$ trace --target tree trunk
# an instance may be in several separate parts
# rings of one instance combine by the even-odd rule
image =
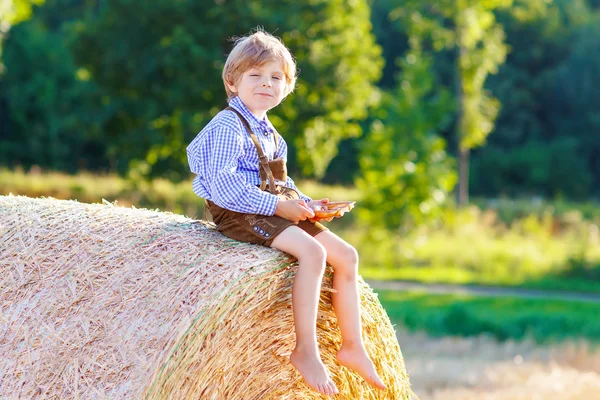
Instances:
[[[463,149],[461,147],[459,155],[459,182],[458,203],[460,207],[466,206],[469,201],[469,166],[470,152],[469,148]]]
[[[462,72],[460,62],[461,58],[466,50],[462,43],[462,35],[461,28],[459,25],[456,30],[458,42],[458,55],[456,59],[456,96],[458,117],[456,123],[456,131],[459,162],[458,175],[458,206],[462,207],[467,205],[469,201],[469,149],[463,146],[463,140],[465,133],[465,93],[463,85]]]
[[[457,17],[456,25],[457,47],[458,53],[456,59],[456,70],[455,74],[456,84],[457,112],[458,115],[456,127],[457,142],[459,161],[459,173],[458,204],[460,208],[468,204],[468,186],[469,164],[469,156],[470,150],[463,145],[463,141],[465,133],[465,94],[461,61],[466,52],[463,42],[463,36],[462,27]]]

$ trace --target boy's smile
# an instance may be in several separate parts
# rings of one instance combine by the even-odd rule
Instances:
[[[282,62],[278,60],[271,60],[262,65],[253,67],[244,72],[239,82],[232,85],[227,84],[230,91],[237,94],[249,110],[259,119],[263,119],[267,111],[276,106],[281,102],[285,94],[286,80]]]

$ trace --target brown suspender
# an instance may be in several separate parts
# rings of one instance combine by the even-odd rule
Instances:
[[[265,190],[267,186],[267,181],[271,181],[268,185],[271,193],[275,195],[279,193],[279,192],[275,184],[275,179],[269,164],[269,160],[265,155],[256,135],[252,131],[248,122],[238,111],[231,107],[228,107],[224,109],[234,112],[238,116],[248,132],[249,133],[258,153],[261,182],[260,189]],[[275,132],[274,136],[276,149],[278,148],[278,136]]]

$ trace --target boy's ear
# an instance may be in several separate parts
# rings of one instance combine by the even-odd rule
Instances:
[[[237,93],[237,89],[235,85],[234,87],[234,84],[228,81],[226,81],[227,88],[233,93]]]

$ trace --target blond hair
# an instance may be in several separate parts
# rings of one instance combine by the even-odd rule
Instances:
[[[296,64],[290,52],[280,39],[266,32],[260,30],[250,35],[235,39],[235,45],[231,52],[228,56],[222,73],[222,77],[228,98],[234,97],[236,93],[231,92],[227,84],[236,86],[244,72],[254,67],[261,66],[267,62],[274,60],[278,60],[282,62],[286,81],[286,86],[284,92],[285,97],[294,90],[296,79]]]

